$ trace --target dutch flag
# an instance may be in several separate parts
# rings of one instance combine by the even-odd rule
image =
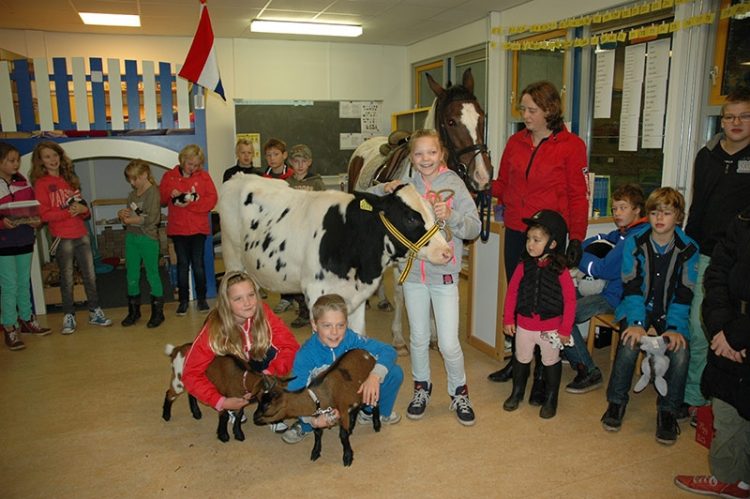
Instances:
[[[200,18],[196,33],[184,64],[179,73],[181,77],[217,93],[226,101],[220,76],[214,44],[214,37],[206,4],[206,0],[200,0],[201,4]]]

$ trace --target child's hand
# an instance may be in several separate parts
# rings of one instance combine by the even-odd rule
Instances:
[[[243,398],[239,397],[228,397],[224,399],[222,407],[223,410],[237,410],[241,409],[247,405],[248,405],[248,401]]]
[[[503,330],[504,334],[511,337],[515,335],[516,329],[516,325],[514,324],[504,325]]]
[[[451,208],[449,207],[447,202],[443,201],[435,201],[433,204],[433,210],[437,219],[445,221],[449,218],[452,212]]]
[[[380,385],[380,379],[375,373],[370,373],[367,379],[360,387],[357,393],[362,395],[363,403],[367,405],[373,406],[377,405],[379,399]]]
[[[621,342],[634,348],[638,346],[640,338],[646,334],[646,330],[641,326],[634,325],[629,327],[622,333]]]
[[[676,332],[670,331],[666,331],[662,336],[669,338],[669,342],[666,346],[668,351],[677,351],[683,348],[687,348],[687,342],[685,338],[682,334]]]
[[[126,219],[131,216],[131,210],[128,208],[123,208],[118,211],[117,214],[118,219],[122,222],[125,223],[125,219]]]
[[[3,218],[2,220],[3,224],[6,229],[12,229],[17,227],[17,225],[14,221],[9,218]]]
[[[315,428],[329,428],[335,425],[340,420],[340,415],[337,409],[333,409],[332,413],[328,414],[321,414],[311,419],[310,424]]]
[[[393,192],[395,189],[401,185],[401,181],[399,180],[393,180],[384,184],[384,188],[385,192],[389,194]]]
[[[571,343],[571,336],[569,335],[566,336],[566,335],[559,334],[559,338],[561,343],[565,346],[569,346]]]
[[[70,206],[68,210],[71,216],[84,215],[88,212],[88,208],[84,205],[83,204],[78,202],[73,202]]]

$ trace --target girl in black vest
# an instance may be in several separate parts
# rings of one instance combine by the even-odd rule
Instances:
[[[504,305],[504,333],[508,336],[515,336],[516,348],[513,364],[513,388],[510,396],[502,406],[507,411],[516,410],[523,399],[535,345],[539,345],[541,352],[545,385],[544,401],[540,410],[540,417],[547,419],[554,417],[556,413],[561,374],[560,350],[571,341],[570,336],[574,320],[576,305],[575,287],[566,266],[565,252],[567,235],[567,226],[561,215],[554,211],[545,209],[537,212],[530,218],[522,220],[527,224],[525,249],[509,283]]]

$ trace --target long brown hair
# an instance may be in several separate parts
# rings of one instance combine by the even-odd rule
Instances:
[[[241,271],[231,271],[226,273],[219,285],[216,307],[209,314],[207,318],[209,336],[208,338],[211,349],[218,355],[232,354],[241,358],[246,358],[243,348],[242,333],[241,327],[235,324],[228,295],[229,287],[242,282],[249,282],[256,293],[257,299],[256,313],[252,320],[250,331],[251,339],[250,357],[255,360],[262,360],[271,344],[271,330],[263,309],[263,304],[258,291],[259,287],[249,274]]]
[[[40,155],[44,149],[50,149],[57,153],[60,159],[60,176],[74,189],[80,189],[80,181],[75,172],[72,160],[67,155],[62,147],[57,143],[50,141],[41,141],[34,147],[32,155],[32,166],[29,177],[32,185],[40,178],[48,174]]]

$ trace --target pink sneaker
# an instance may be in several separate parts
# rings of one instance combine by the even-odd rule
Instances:
[[[741,489],[737,483],[726,483],[719,481],[712,475],[707,476],[677,475],[674,480],[675,485],[684,490],[698,494],[718,496],[728,498],[734,498],[745,499],[750,498],[750,490]]]

